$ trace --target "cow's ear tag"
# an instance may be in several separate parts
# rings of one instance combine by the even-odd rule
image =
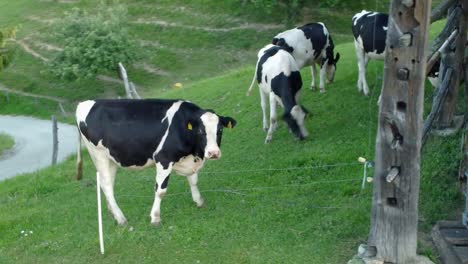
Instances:
[[[230,120],[227,125],[228,128],[232,128],[232,124]]]
[[[189,130],[192,130],[192,124],[189,122],[187,126],[188,131]]]

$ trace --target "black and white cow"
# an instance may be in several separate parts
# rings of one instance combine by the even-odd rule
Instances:
[[[383,60],[385,58],[386,46],[386,39],[388,20],[388,15],[381,13],[362,10],[361,12],[354,15],[352,19],[352,29],[354,37],[354,41],[359,73],[357,85],[358,91],[362,91],[366,96],[369,95],[369,90],[366,78],[366,69],[369,59]]]
[[[272,136],[277,127],[277,122],[276,107],[277,103],[284,108],[283,119],[287,124],[290,130],[297,138],[301,140],[307,137],[308,133],[304,125],[304,121],[307,111],[299,103],[300,92],[302,85],[302,81],[299,69],[294,59],[286,48],[269,44],[259,51],[255,77],[259,85],[263,118],[263,130],[268,132],[264,143],[268,143],[272,140]],[[269,101],[270,107],[270,123],[268,127],[267,110],[267,100]],[[246,94],[249,95],[252,89],[252,85]]]
[[[151,223],[156,225],[160,224],[160,203],[166,192],[170,175],[172,171],[187,177],[191,190],[193,200],[200,208],[204,202],[197,187],[198,173],[207,159],[219,159],[221,155],[220,147],[223,127],[234,127],[236,122],[233,118],[220,116],[209,110],[205,110],[188,101],[176,100],[167,100],[148,99],[144,100],[90,100],[79,103],[76,110],[76,119],[81,137],[84,142],[100,176],[101,188],[105,195],[109,209],[118,224],[125,224],[127,220],[116,202],[113,189],[117,167],[135,168],[156,167],[155,197],[151,213]]]
[[[333,82],[336,69],[336,65],[340,57],[338,52],[334,57],[334,43],[328,30],[324,24],[320,22],[318,23],[311,23],[292,29],[280,33],[275,36],[272,41],[272,44],[280,46],[290,47],[293,56],[296,61],[298,67],[301,69],[306,66],[311,66],[311,89],[315,89],[316,64],[320,65],[320,92],[325,92],[325,78],[327,82]]]
[[[369,95],[369,88],[366,79],[366,67],[370,59],[383,60],[385,59],[386,51],[386,38],[388,26],[388,14],[362,10],[361,12],[354,15],[352,19],[352,29],[354,37],[354,41],[359,73],[357,85],[358,91],[362,91],[366,96]],[[428,79],[435,88],[438,84],[438,80],[439,61],[428,74]]]

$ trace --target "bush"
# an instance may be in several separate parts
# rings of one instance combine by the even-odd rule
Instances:
[[[0,30],[0,71],[7,67],[11,61],[13,57],[15,49],[12,40],[15,38],[16,34],[16,29],[8,29],[6,30]]]
[[[96,14],[87,13],[87,11],[76,8],[69,12],[65,13],[65,17],[63,21],[59,23],[55,33],[57,37],[65,42],[64,49],[53,60],[49,67],[50,72],[61,79],[72,80],[95,77],[100,70],[115,70],[119,61],[125,64],[136,60],[137,56],[137,46],[128,34],[127,27],[127,9],[122,5],[118,5],[110,7],[102,3],[98,6]]]

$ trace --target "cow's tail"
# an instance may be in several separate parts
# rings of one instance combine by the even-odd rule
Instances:
[[[77,150],[77,154],[76,171],[76,178],[77,180],[81,180],[82,178],[82,165],[81,148],[81,135],[80,130],[77,126],[78,130],[78,135]]]
[[[252,90],[255,83],[256,76],[256,72],[255,72],[250,86],[246,94],[246,96],[250,96]]]

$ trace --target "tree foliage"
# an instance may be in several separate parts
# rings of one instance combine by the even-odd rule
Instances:
[[[122,5],[108,6],[101,3],[95,12],[91,13],[85,10],[75,8],[71,11],[65,13],[65,17],[61,23],[59,23],[55,33],[60,40],[65,42],[64,49],[53,60],[48,69],[56,76],[62,79],[71,80],[90,78],[95,77],[98,72],[102,70],[115,70],[119,62],[125,63],[129,63],[137,59],[137,46],[128,34],[127,25],[127,11],[126,7]]]
[[[7,67],[11,61],[13,57],[14,52],[14,48],[13,41],[16,36],[16,29],[12,29],[0,30],[0,71]]]

